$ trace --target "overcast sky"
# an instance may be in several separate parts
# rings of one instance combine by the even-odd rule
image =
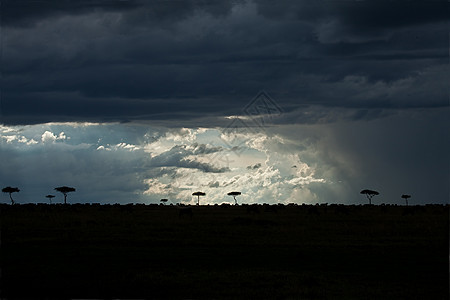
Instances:
[[[193,191],[206,191],[201,203],[234,202],[227,192],[241,190],[240,203],[368,203],[360,191],[365,188],[380,191],[373,203],[403,204],[402,194],[412,194],[411,204],[447,203],[449,198],[450,141],[449,136],[449,46],[448,1],[276,1],[153,1],[1,1],[0,185],[21,188],[20,193],[13,195],[18,203],[46,202],[45,196],[61,185],[73,186],[78,190],[68,196],[69,202],[137,203],[159,203],[160,198],[169,198],[172,202],[194,203]],[[9,195],[2,195],[1,202],[8,203]],[[61,203],[62,194],[53,200]]]

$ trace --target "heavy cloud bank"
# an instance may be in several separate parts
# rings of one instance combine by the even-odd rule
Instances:
[[[0,184],[21,187],[17,202],[38,202],[57,185],[77,186],[77,192],[70,195],[74,202],[158,202],[161,197],[186,202],[192,201],[191,192],[203,189],[207,194],[203,201],[213,203],[228,201],[227,192],[240,189],[242,202],[361,203],[360,189],[369,188],[380,190],[379,202],[396,203],[402,193],[413,194],[412,203],[443,203],[448,201],[449,177],[448,13],[448,1],[278,1],[275,5],[268,1],[48,1],[2,1],[1,6],[1,27],[0,170]],[[261,100],[260,95],[268,96],[269,104]]]

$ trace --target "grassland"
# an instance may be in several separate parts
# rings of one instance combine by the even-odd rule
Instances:
[[[179,208],[172,206],[140,205],[0,205],[1,229],[1,298],[136,298],[159,299],[236,299],[240,298],[263,299],[449,299],[449,207],[436,205],[416,207],[382,206],[258,206],[258,212],[248,211],[246,206],[206,206],[192,207],[192,214],[180,214]]]

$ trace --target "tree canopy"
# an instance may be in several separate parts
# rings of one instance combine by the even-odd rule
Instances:
[[[195,192],[191,195],[196,196],[198,197],[197,204],[198,206],[199,204],[199,197],[201,196],[205,196],[206,194],[206,193],[198,191],[199,192]]]
[[[236,196],[241,195],[241,192],[230,192],[226,195],[232,196]]]
[[[10,198],[11,202],[11,204],[14,204],[14,201],[12,197],[12,193],[16,192],[20,192],[20,189],[16,187],[11,187],[9,186],[4,188],[3,187],[2,192],[7,193],[9,193]]]
[[[373,190],[365,189],[360,192],[361,194],[365,194],[369,201],[369,204],[371,204],[371,200],[375,195],[379,195],[379,192]]]
[[[408,198],[411,198],[411,195],[404,194],[400,197],[404,199],[405,199],[406,203],[407,206],[408,204]]]
[[[62,193],[64,196],[64,204],[66,204],[67,193],[71,192],[75,192],[76,190],[75,188],[66,186],[62,186],[60,187],[56,187],[55,190]]]
[[[237,205],[236,195],[237,196],[241,195],[241,192],[234,191],[232,192],[227,193],[227,195],[232,196],[233,196],[233,197],[235,201],[235,205]]]
[[[191,195],[196,196],[204,196],[207,194],[203,192],[195,192]]]
[[[49,199],[51,205],[51,199],[55,197],[54,195],[49,195],[51,194],[44,196]]]

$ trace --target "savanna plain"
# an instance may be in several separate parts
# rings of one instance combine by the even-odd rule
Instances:
[[[66,205],[25,204],[21,205],[0,205],[1,228],[1,299],[29,298],[66,299],[80,298],[101,299],[238,299],[242,298],[259,299],[449,299],[449,205],[408,206],[378,205],[345,206],[341,205],[263,205],[253,206],[207,205],[185,207],[135,204],[121,205],[78,204]]]

